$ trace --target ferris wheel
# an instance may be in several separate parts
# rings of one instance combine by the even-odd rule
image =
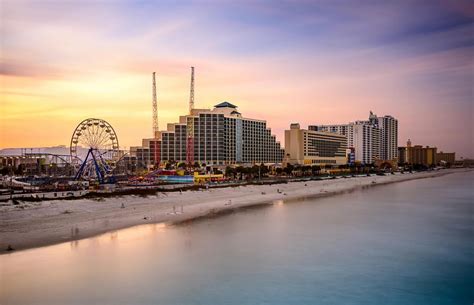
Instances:
[[[118,139],[114,129],[109,123],[102,119],[88,118],[79,123],[72,135],[70,145],[70,152],[71,158],[79,167],[75,179],[81,178],[96,179],[101,183],[104,183],[115,165],[115,162],[119,159],[120,155]]]

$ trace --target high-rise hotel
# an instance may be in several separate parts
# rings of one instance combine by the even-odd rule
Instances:
[[[346,124],[338,125],[313,125],[308,127],[309,130],[329,132],[337,133],[346,136],[348,147],[353,149],[355,154],[355,161],[361,162],[365,164],[370,164],[380,160],[396,160],[398,157],[398,121],[393,117],[388,115],[381,117],[376,116],[371,110],[368,121],[357,121]]]
[[[160,131],[155,139],[143,139],[143,147],[131,147],[131,154],[137,156],[137,163],[142,167],[152,166],[169,161],[188,162],[188,141],[189,133],[192,132],[193,136],[191,153],[194,161],[214,166],[236,164],[275,163],[281,163],[284,155],[284,151],[269,128],[267,128],[266,121],[256,119],[244,118],[234,104],[224,102],[214,106],[213,110],[207,109],[192,109],[191,114],[179,117],[179,123],[168,124],[166,131]]]

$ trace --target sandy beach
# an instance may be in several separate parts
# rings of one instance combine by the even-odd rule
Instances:
[[[197,191],[159,193],[155,195],[144,197],[130,195],[119,197],[95,199],[61,200],[37,202],[25,202],[15,206],[5,206],[0,208],[0,253],[5,253],[9,244],[16,250],[20,250],[86,238],[128,227],[150,223],[165,223],[172,224],[252,206],[273,204],[282,200],[293,200],[303,197],[327,196],[369,187],[410,180],[435,177],[458,172],[466,171],[469,169],[446,169],[446,170],[378,176],[333,179],[329,180],[301,182],[291,182],[287,184],[241,186]]]

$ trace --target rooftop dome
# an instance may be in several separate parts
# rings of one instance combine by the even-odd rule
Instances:
[[[232,108],[236,108],[238,107],[226,101],[223,102],[218,104],[213,107],[219,108],[223,108],[227,107]]]

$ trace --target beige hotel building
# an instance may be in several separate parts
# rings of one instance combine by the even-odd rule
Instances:
[[[291,124],[291,125],[289,130],[285,130],[285,163],[304,165],[342,165],[347,163],[346,148],[347,150],[347,139],[345,135],[336,134],[336,133],[316,131],[301,129],[299,123]]]

